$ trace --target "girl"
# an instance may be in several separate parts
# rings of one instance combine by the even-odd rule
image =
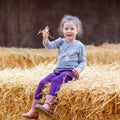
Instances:
[[[81,22],[77,17],[69,15],[65,15],[62,19],[60,23],[59,29],[60,33],[61,34],[65,37],[61,38],[59,38],[54,41],[50,42],[48,38],[49,36],[49,31],[47,30],[45,30],[41,33],[43,33],[43,46],[44,44],[45,48],[52,49],[58,48],[58,61],[56,69],[50,74],[40,81],[33,100],[31,110],[30,108],[29,112],[22,114],[22,118],[23,117],[31,119],[37,119],[38,117],[38,111],[44,112],[45,113],[51,115],[53,114],[53,106],[55,102],[55,97],[56,97],[62,83],[66,83],[74,78],[77,79],[85,67],[86,65],[86,52],[85,47],[80,41],[76,40],[76,36],[82,34],[82,27]],[[50,90],[48,95],[46,97],[45,103],[42,105],[39,104],[39,101],[42,97],[42,91],[44,88],[44,86],[49,82],[51,82]]]

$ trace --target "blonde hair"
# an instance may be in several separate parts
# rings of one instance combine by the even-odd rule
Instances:
[[[60,35],[63,36],[63,34],[62,29],[65,22],[69,21],[73,21],[78,29],[79,31],[77,35],[80,36],[83,34],[82,22],[81,21],[78,17],[70,15],[64,15],[62,19],[61,20],[59,27],[59,29],[58,30]]]

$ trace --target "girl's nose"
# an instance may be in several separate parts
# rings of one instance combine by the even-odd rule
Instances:
[[[69,30],[68,28],[68,32],[71,32],[70,28]]]

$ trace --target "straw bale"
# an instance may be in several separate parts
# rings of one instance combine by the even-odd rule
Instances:
[[[17,48],[11,47],[13,48],[7,48],[1,47],[0,50],[0,68],[1,70],[7,68],[12,68],[19,67],[23,69],[28,68],[32,68],[38,65],[39,64],[43,63],[45,62],[46,64],[52,61],[54,64],[56,61],[56,51],[50,50],[49,49],[49,53],[48,55],[48,50],[44,49],[35,49],[21,48]]]
[[[39,115],[39,119],[46,120],[119,120],[120,118],[120,84],[119,80],[120,76],[120,64],[112,63],[114,64],[103,65],[99,65],[87,66],[86,68],[81,75],[81,77],[76,81],[72,81],[62,85],[57,97],[55,112],[52,118],[46,116],[40,113]],[[23,120],[18,116],[21,114],[29,110],[31,105],[35,90],[40,80],[54,69],[56,65],[53,63],[45,64],[43,63],[31,69],[24,69],[24,70],[19,68],[9,69],[5,69],[0,71],[0,106],[1,106],[0,110],[0,114],[1,120]],[[49,88],[49,83],[46,88],[43,91],[43,99],[39,103],[43,103],[45,96],[48,92]]]
[[[87,50],[87,57],[88,65],[81,75],[77,81],[72,81],[66,84],[62,85],[60,90],[58,93],[56,104],[55,113],[52,118],[50,118],[40,113],[39,118],[43,120],[120,120],[120,84],[119,80],[120,76],[120,53],[119,55],[120,48],[120,44],[114,45],[116,44],[104,44],[98,47],[94,46],[86,46]],[[23,120],[18,116],[30,109],[35,90],[40,80],[54,69],[56,65],[56,55],[57,51],[55,50],[38,49],[16,48],[6,48],[2,47],[0,50],[0,107],[0,120]],[[49,83],[43,91],[43,98],[40,103],[44,102],[46,94],[48,93],[50,84]]]
[[[51,50],[53,49],[48,50],[43,48],[44,49],[38,49],[20,48],[13,48],[15,47],[10,48],[0,47],[0,69],[12,68],[19,67],[23,69],[28,68],[32,68],[38,65],[45,62],[46,64],[51,62],[56,63],[57,59],[57,50]],[[120,53],[119,55],[120,48],[120,44],[104,44],[100,46],[87,45],[86,47],[87,53],[87,63],[89,66],[95,64],[110,64],[116,62],[116,63],[120,63]]]
[[[120,44],[104,44],[100,46],[94,46],[90,45],[86,46],[87,52],[87,57],[88,65],[99,64],[110,64],[116,62],[116,63],[120,63],[120,53],[119,55],[120,48]]]

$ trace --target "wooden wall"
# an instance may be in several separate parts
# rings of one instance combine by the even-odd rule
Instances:
[[[83,23],[84,33],[84,37],[80,38],[83,43],[86,44],[93,44],[97,45],[101,44],[105,42],[113,43],[117,43],[120,42],[120,1],[118,0],[42,0],[44,1],[38,0],[1,0],[0,3],[0,46],[4,46],[11,47],[9,46],[22,47],[30,47],[32,48],[43,47],[41,37],[36,35],[40,28],[42,29],[47,25],[51,26],[50,35],[56,38],[58,37],[58,33],[57,29],[62,16],[66,14],[70,14],[78,16],[82,21]]]

